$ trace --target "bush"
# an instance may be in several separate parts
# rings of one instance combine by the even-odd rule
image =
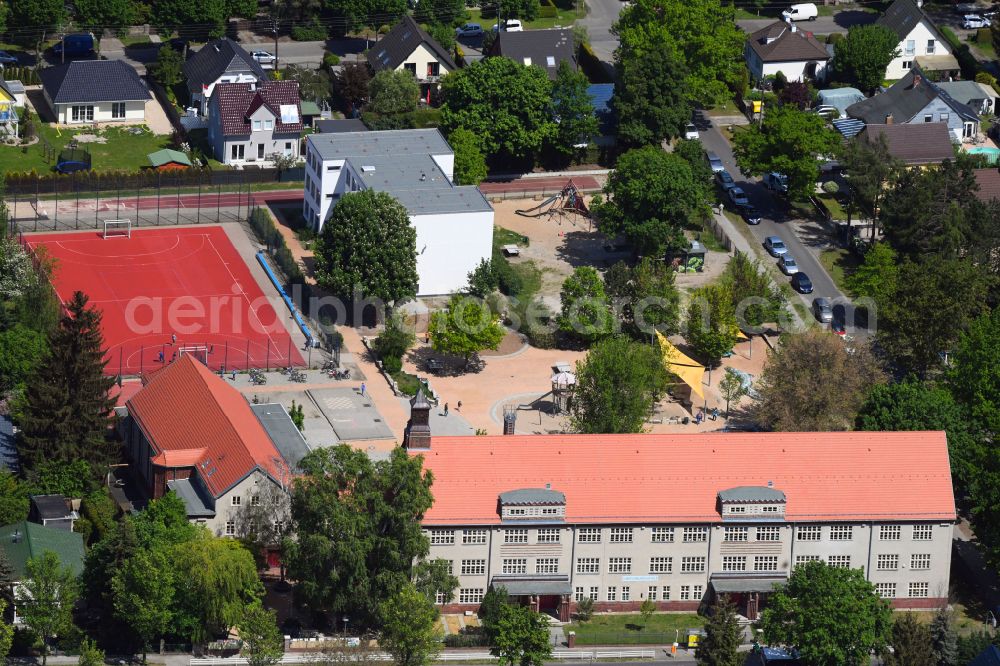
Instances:
[[[822,189],[825,193],[830,194],[836,194],[839,190],[839,185],[834,181],[827,181],[822,184]]]
[[[489,643],[486,636],[480,633],[463,633],[459,634],[450,634],[445,636],[444,641],[445,647],[454,648],[488,647]]]
[[[322,64],[325,69],[330,69],[340,63],[340,58],[338,55],[331,53],[324,53]]]
[[[989,73],[985,71],[981,71],[976,74],[975,78],[975,82],[984,84],[989,85],[993,85],[997,83],[997,79]]]
[[[555,6],[549,5],[542,5],[539,10],[539,18],[558,18],[558,10]]]
[[[988,45],[992,43],[992,28],[979,28],[975,34],[975,40],[977,44],[984,45]]]
[[[400,372],[402,369],[402,361],[400,358],[390,357],[384,357],[382,360],[383,366],[386,372],[391,375]]]
[[[291,36],[293,40],[300,41],[323,41],[327,39],[327,29],[315,17],[309,24],[294,26],[291,31]]]
[[[845,36],[841,33],[832,33],[827,36],[826,43],[831,45],[840,42]]]

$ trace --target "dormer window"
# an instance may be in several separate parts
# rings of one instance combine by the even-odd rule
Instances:
[[[723,520],[744,521],[753,520],[784,521],[786,499],[784,493],[773,488],[769,482],[768,486],[748,486],[732,488],[718,493],[718,509]]]
[[[565,495],[550,488],[541,488],[537,489],[522,489],[505,492],[499,496],[499,512],[503,521],[513,520],[522,521],[562,521],[565,517]]]

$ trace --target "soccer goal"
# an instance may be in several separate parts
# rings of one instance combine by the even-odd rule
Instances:
[[[104,225],[103,234],[103,239],[118,237],[131,238],[131,229],[132,223],[130,219],[107,219],[103,221]]]
[[[208,360],[209,350],[208,346],[200,345],[192,345],[188,346],[182,346],[178,347],[178,357],[188,354],[192,355],[197,360],[208,366]]]

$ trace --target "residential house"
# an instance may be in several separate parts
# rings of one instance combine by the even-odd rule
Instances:
[[[899,39],[899,55],[894,58],[887,67],[885,77],[888,81],[902,79],[913,67],[916,62],[926,72],[938,72],[943,78],[956,73],[960,69],[948,43],[922,8],[922,0],[896,0],[875,23],[891,30]]]
[[[120,427],[132,471],[151,498],[158,498],[172,490],[184,501],[190,519],[209,528],[216,535],[236,536],[240,507],[258,502],[266,484],[286,488],[308,446],[282,405],[250,405],[241,393],[191,355],[181,355],[177,360],[145,377],[143,388],[126,402],[126,415]]]
[[[781,71],[788,81],[820,81],[824,79],[831,56],[826,46],[818,42],[811,32],[801,31],[794,23],[788,24],[781,21],[777,21],[748,36],[745,47],[745,58],[752,82],[758,82]]]
[[[996,166],[988,168],[975,169],[974,174],[978,187],[976,194],[977,198],[985,203],[989,203],[993,200],[1000,200],[1000,171]]]
[[[81,60],[39,70],[44,96],[59,124],[91,123],[143,123],[145,119],[145,108],[151,97],[147,86],[132,67],[123,60]]]
[[[457,603],[441,603],[445,612],[475,611],[488,588],[504,587],[514,600],[568,621],[580,600],[592,598],[598,611],[635,611],[648,599],[661,610],[693,612],[719,594],[728,594],[743,616],[755,621],[775,586],[785,581],[795,566],[812,560],[859,571],[894,608],[939,609],[948,603],[952,532],[956,514],[945,432],[861,432],[584,435],[577,434],[432,437],[425,418],[430,404],[415,403],[405,445],[434,477],[435,502],[421,520],[430,542],[430,558],[448,560],[459,582]]]
[[[466,286],[469,273],[492,255],[493,209],[476,186],[457,186],[454,182],[454,152],[438,129],[313,134],[306,138],[305,194],[303,208],[305,219],[317,233],[327,222],[331,211],[341,197],[347,193],[370,189],[391,194],[407,209],[417,234],[417,269],[419,277],[418,295],[454,294]]]
[[[955,100],[934,83],[923,77],[918,69],[908,73],[884,92],[849,106],[846,111],[848,116],[868,124],[885,124],[942,123],[947,124],[952,140],[957,143],[976,136],[979,131],[979,118],[973,109]]]
[[[18,81],[7,81],[2,78],[2,72],[0,72],[0,136],[18,137],[19,133],[19,119],[17,108],[24,106],[25,92],[22,84]]]
[[[299,158],[302,123],[298,83],[294,81],[264,81],[260,83],[222,83],[217,85],[211,98],[208,127],[208,139],[213,148],[215,158],[227,165],[236,165],[269,163],[274,153],[294,158]]]
[[[14,625],[20,625],[24,622],[18,614],[18,607],[27,596],[26,592],[21,584],[27,577],[27,564],[29,560],[40,557],[47,552],[52,552],[57,556],[62,566],[69,569],[76,575],[82,574],[84,566],[84,546],[82,534],[71,531],[45,526],[29,521],[22,521],[17,523],[0,527],[0,548],[11,566],[13,572],[14,610]]]
[[[551,80],[556,78],[557,69],[560,62],[567,62],[576,70],[577,64],[575,56],[573,35],[571,29],[549,29],[511,32],[503,31],[499,32],[493,42],[489,55],[506,57],[527,66],[535,65],[544,69]]]
[[[215,90],[215,86],[221,83],[255,83],[269,80],[269,77],[258,62],[240,45],[228,38],[222,38],[210,42],[188,58],[183,67],[191,99],[191,106],[197,108],[200,115],[204,116],[208,113],[209,101]]]
[[[73,531],[75,522],[79,517],[79,500],[71,500],[60,494],[51,494],[47,495],[34,495],[30,497],[29,520],[47,527],[69,531]]]
[[[457,69],[457,65],[447,51],[408,15],[404,15],[398,23],[380,40],[367,51],[367,58],[370,68],[376,73],[385,70],[395,71],[402,70],[410,72],[421,86],[421,97],[429,102],[430,89],[437,87],[440,77]]]
[[[955,100],[970,107],[981,115],[994,114],[997,108],[996,102],[1000,97],[991,85],[974,81],[943,81],[935,84]]]
[[[921,166],[938,165],[946,160],[955,158],[955,147],[946,124],[942,122],[899,124],[868,124],[854,139],[873,143],[877,142],[880,136],[885,136],[890,154],[908,166]]]

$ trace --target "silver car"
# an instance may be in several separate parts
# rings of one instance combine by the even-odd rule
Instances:
[[[737,206],[749,204],[749,199],[741,187],[733,187],[728,190],[728,195],[733,204]]]
[[[779,267],[783,273],[790,276],[799,272],[799,269],[794,258],[787,254],[780,256],[778,261]]]
[[[765,239],[764,246],[765,248],[772,256],[777,257],[787,254],[788,251],[786,246],[780,238],[776,236],[769,236]]]
[[[832,322],[833,318],[833,314],[832,303],[830,299],[824,297],[820,297],[813,300],[813,311],[814,315],[819,322],[824,323]]]
[[[706,155],[708,161],[711,169],[714,173],[725,170],[725,167],[721,159],[714,152],[708,151]]]

